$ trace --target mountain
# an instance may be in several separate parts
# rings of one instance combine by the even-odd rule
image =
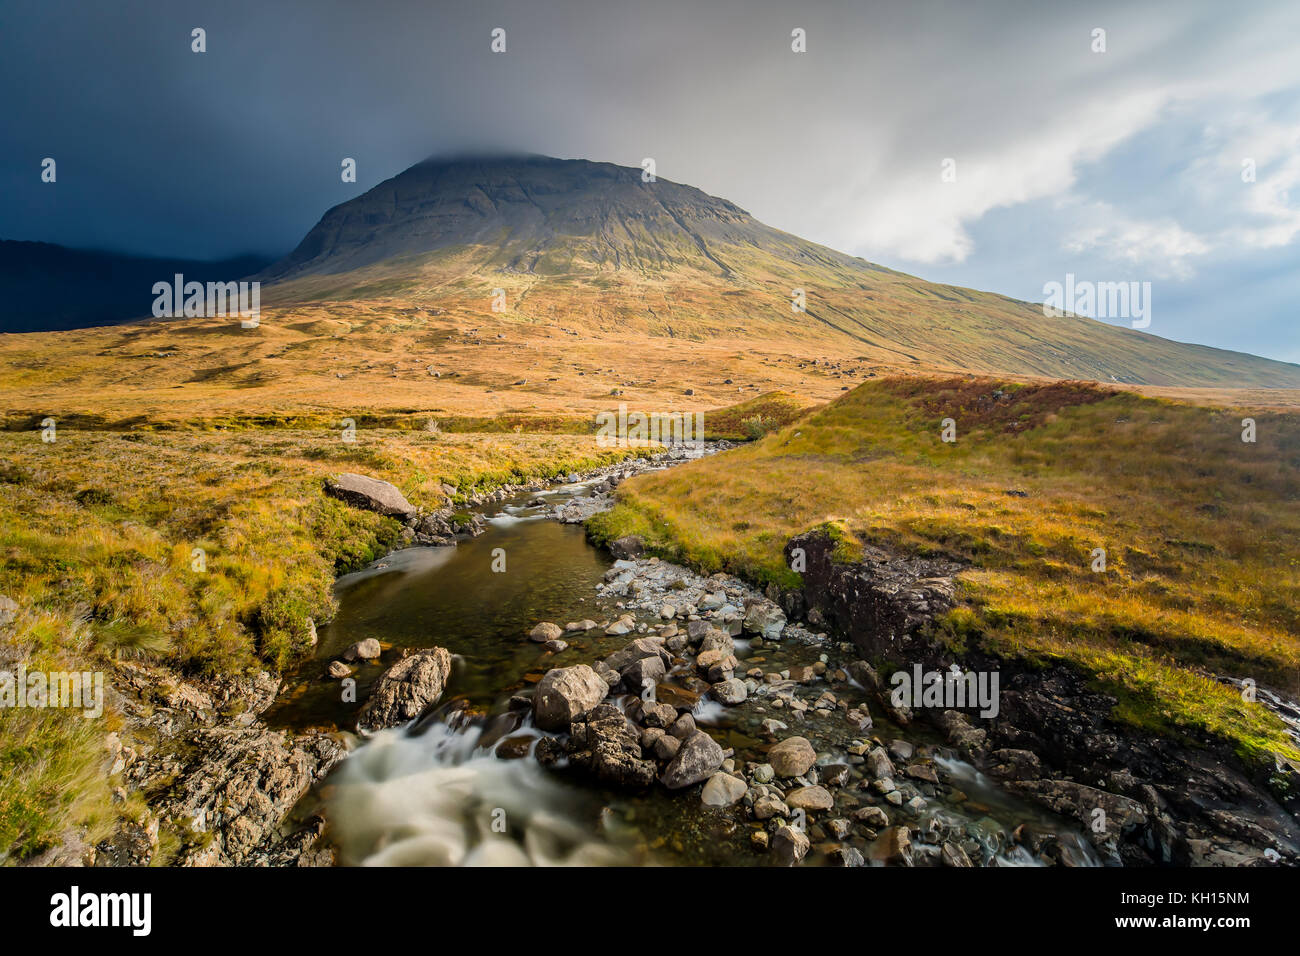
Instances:
[[[765,225],[731,202],[667,180],[642,182],[640,168],[535,157],[482,157],[425,162],[328,211],[289,256],[262,269],[261,318],[255,329],[226,317],[188,318],[0,337],[0,418],[23,428],[45,416],[132,423],[223,419],[361,421],[369,414],[434,419],[449,429],[483,421],[570,423],[617,407],[716,412],[779,391],[803,403],[827,401],[871,378],[936,372],[988,373],[1017,378],[1083,378],[1213,402],[1277,408],[1300,406],[1300,367],[1243,354],[1190,345],[1082,318],[1045,318],[1041,306],[990,293],[935,284],[840,253]],[[203,282],[209,277],[195,264],[150,260],[97,278],[93,268],[45,251],[25,275],[12,267],[6,289],[26,289],[28,317],[60,321],[59,296],[86,302],[90,283],[104,290],[101,317],[148,313],[152,284],[180,271]],[[791,309],[795,289],[804,290],[806,311]]]
[[[506,291],[510,312],[537,321],[563,319],[592,334],[617,330],[699,342],[722,336],[817,344],[826,354],[898,366],[1071,378],[1156,386],[1300,386],[1300,366],[1181,342],[1085,318],[1046,318],[1041,306],[990,293],[933,283],[879,266],[767,226],[733,203],[661,178],[645,183],[641,168],[531,156],[498,156],[425,161],[328,211],[291,254],[266,269],[261,278],[280,284],[280,301],[378,297],[420,303],[446,300],[481,308],[498,287]],[[806,312],[791,310],[794,289],[805,289]]]
[[[649,276],[690,272],[742,281],[746,257],[758,254],[788,263],[882,272],[881,268],[768,227],[731,202],[667,180],[644,182],[641,169],[579,160],[559,160],[542,157],[494,158],[424,161],[359,197],[330,209],[290,255],[265,271],[269,278],[340,273],[392,259],[472,247],[484,249],[481,267],[544,276],[630,272]]]
[[[77,250],[42,242],[0,240],[0,301],[6,306],[0,316],[0,332],[20,332],[64,330],[115,324],[151,316],[153,283],[161,281],[171,282],[176,272],[196,281],[227,281],[245,277],[267,266],[267,259],[252,255],[217,261],[140,257],[99,251]]]

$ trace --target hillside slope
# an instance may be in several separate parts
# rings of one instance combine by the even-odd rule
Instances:
[[[663,179],[644,183],[640,168],[540,157],[489,157],[421,163],[326,213],[292,254],[265,270],[264,278],[283,284],[273,298],[280,302],[360,297],[455,305],[488,311],[494,288],[504,289],[508,312],[531,321],[570,323],[584,334],[622,331],[697,341],[730,335],[757,340],[813,341],[831,354],[896,365],[1076,378],[1157,386],[1300,386],[1300,366],[1170,340],[1084,318],[1046,318],[1040,306],[989,293],[923,281],[801,239],[761,223],[733,203]],[[806,312],[791,309],[794,289],[805,290]]]

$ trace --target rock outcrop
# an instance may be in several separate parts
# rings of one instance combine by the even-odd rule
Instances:
[[[326,493],[350,505],[387,516],[405,520],[415,515],[416,510],[395,486],[385,481],[353,473],[344,473],[325,483]]]
[[[359,730],[367,733],[404,724],[417,718],[439,700],[445,688],[451,667],[451,654],[444,648],[437,647],[409,654],[382,675],[358,718],[357,726]]]

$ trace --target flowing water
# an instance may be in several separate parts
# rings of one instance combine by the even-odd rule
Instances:
[[[528,753],[539,732],[507,702],[552,667],[594,662],[629,641],[597,630],[565,635],[570,647],[554,655],[526,638],[537,621],[607,620],[621,613],[612,598],[598,598],[596,589],[613,560],[587,542],[582,528],[547,519],[550,508],[586,491],[585,483],[558,486],[540,496],[530,493],[488,508],[489,531],[454,547],[400,550],[337,582],[340,612],[319,634],[318,654],[287,681],[288,688],[266,717],[272,725],[297,729],[350,729],[372,685],[406,648],[445,647],[453,654],[453,671],[439,709],[410,728],[383,731],[361,744],[310,800],[329,822],[329,836],[344,864],[401,865],[572,863],[762,864],[769,858],[750,846],[755,826],[734,809],[704,807],[695,788],[673,794],[658,786],[643,794],[611,792],[562,771],[543,769]],[[1020,824],[1057,834],[1073,863],[1092,864],[1097,859],[1075,828],[998,789],[967,764],[941,757],[940,764],[961,790],[932,800],[921,824],[932,817],[976,842],[1000,866],[1036,862],[1009,834]],[[875,735],[886,741],[903,738],[918,746],[942,743],[922,730],[891,728],[871,706],[877,724],[865,734],[852,728],[838,711],[799,722],[755,699],[734,708],[701,701],[695,719],[725,747],[735,748],[738,769],[748,760],[761,762],[770,738],[758,728],[763,718],[782,718],[792,727],[780,735],[807,735],[832,763],[853,763],[847,749],[854,740]],[[787,641],[757,650],[737,639],[738,674],[757,664],[766,671],[823,661],[833,668],[846,659],[832,642]],[[344,700],[340,682],[323,678],[326,665],[349,645],[372,636],[385,647],[381,661],[358,667],[355,701]],[[827,835],[816,823],[809,829],[815,847],[804,865],[827,861],[815,846]],[[835,694],[856,704],[866,693],[836,685]],[[918,863],[933,859],[939,847],[916,845]],[[851,804],[825,816],[849,813],[856,796],[840,793]],[[869,861],[873,847],[858,840]]]

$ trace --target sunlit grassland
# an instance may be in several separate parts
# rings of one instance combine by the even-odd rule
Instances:
[[[936,624],[937,635],[956,649],[974,648],[1036,662],[1067,661],[1084,669],[1119,698],[1115,717],[1147,728],[1203,732],[1229,740],[1247,755],[1273,750],[1298,758],[1275,719],[1209,675],[1226,674],[1295,692],[1300,681],[1300,416],[1198,407],[1079,385],[1029,386],[965,379],[875,381],[746,448],[623,484],[619,508],[592,523],[597,538],[639,532],[661,553],[710,570],[725,569],[790,586],[798,579],[783,563],[782,548],[791,536],[830,520],[845,529],[851,540],[899,552],[953,557],[968,566],[960,577],[962,605]],[[941,442],[941,419],[956,420],[957,442]],[[1242,442],[1242,418],[1256,419],[1257,442]],[[1092,571],[1096,548],[1106,551],[1106,571]],[[1000,389],[1000,402],[980,401]]]

